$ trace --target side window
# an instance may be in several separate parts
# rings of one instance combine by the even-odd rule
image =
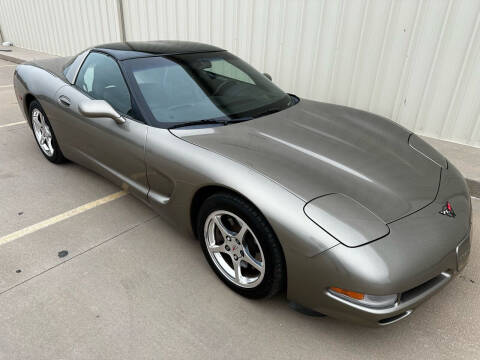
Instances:
[[[74,58],[70,63],[64,70],[64,74],[67,79],[70,83],[73,83],[74,78],[77,71],[79,67],[85,58],[88,54],[89,50],[83,52]]]
[[[129,91],[119,68],[114,59],[107,55],[95,52],[91,52],[84,62],[78,74],[75,85],[93,98],[106,101],[119,112],[125,114],[131,114],[132,110],[131,100]]]
[[[243,71],[232,64],[228,62],[223,59],[217,60],[211,60],[211,65],[209,68],[205,68],[206,71],[226,77],[248,83],[255,84],[255,82]]]

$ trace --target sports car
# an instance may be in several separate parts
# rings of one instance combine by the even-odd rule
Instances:
[[[265,298],[280,292],[296,307],[363,324],[375,326],[391,324],[410,315],[416,307],[451,281],[467,262],[470,249],[471,225],[471,201],[464,177],[441,154],[409,130],[381,116],[347,107],[303,99],[283,91],[273,83],[272,79],[224,49],[201,43],[174,41],[106,43],[89,49],[73,57],[56,58],[20,64],[14,73],[14,86],[19,105],[29,123],[39,148],[47,160],[57,164],[69,160],[89,168],[116,183],[153,208],[165,219],[198,238],[205,258],[220,280],[237,293],[250,298]]]

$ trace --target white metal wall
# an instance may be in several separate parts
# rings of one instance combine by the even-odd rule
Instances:
[[[116,41],[120,38],[117,5],[117,0],[0,0],[0,26],[4,39],[12,42],[17,46],[58,55],[72,55],[94,44]]]
[[[238,55],[262,71],[268,72],[282,88],[303,97],[352,106],[386,116],[421,134],[480,147],[480,0],[175,0],[123,0],[126,40],[173,39],[200,41],[221,46]],[[20,46],[60,54],[74,53],[90,45],[120,39],[116,0],[48,0],[44,1],[12,0],[0,0],[0,24],[5,38]]]

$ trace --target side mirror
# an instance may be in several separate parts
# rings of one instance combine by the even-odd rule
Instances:
[[[272,81],[272,79],[271,75],[267,73],[263,73],[264,76],[271,81]]]
[[[80,114],[90,118],[98,118],[105,117],[113,119],[117,124],[121,124],[125,123],[125,119],[107,102],[104,100],[88,100],[79,104],[79,110]]]

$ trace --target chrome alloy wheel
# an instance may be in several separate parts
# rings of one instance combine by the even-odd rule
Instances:
[[[35,137],[42,151],[49,157],[53,156],[54,150],[52,144],[52,134],[50,129],[46,121],[44,116],[38,108],[34,108],[32,112],[32,123]]]
[[[262,249],[258,240],[253,232],[246,223],[238,216],[230,212],[222,210],[212,212],[207,218],[204,227],[204,237],[209,255],[220,272],[230,281],[236,285],[246,288],[251,288],[260,284],[264,278],[265,270],[265,258]]]

